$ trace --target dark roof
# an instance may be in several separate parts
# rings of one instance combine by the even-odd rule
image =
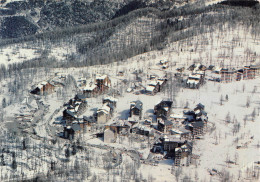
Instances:
[[[200,109],[204,110],[205,106],[203,104],[199,103],[198,105],[197,103],[196,109]]]
[[[80,125],[78,124],[72,124],[71,128],[75,131],[80,131],[81,129]]]
[[[173,123],[171,121],[167,120],[165,122],[165,126],[173,125]]]
[[[203,127],[204,126],[204,122],[198,121],[200,122],[194,122],[190,124],[194,127]]]
[[[91,123],[95,123],[96,121],[93,117],[89,116],[91,117],[83,116],[83,120],[88,122]]]
[[[77,99],[81,100],[85,100],[87,97],[85,95],[81,94],[77,94],[75,97],[76,101]]]
[[[131,109],[136,108],[139,110],[142,110],[143,103],[140,101],[139,100],[135,101],[132,105],[131,103]]]
[[[164,120],[167,120],[167,118],[164,114],[161,114],[157,115],[157,118],[160,118]]]
[[[76,118],[75,112],[74,114],[72,111],[66,109],[64,112],[65,112],[69,115],[75,118]]]

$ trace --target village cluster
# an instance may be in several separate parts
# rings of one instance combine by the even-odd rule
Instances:
[[[208,121],[207,113],[203,104],[198,103],[194,109],[174,107],[173,101],[169,100],[163,100],[153,107],[153,115],[148,117],[144,115],[143,107],[146,103],[136,100],[132,101],[129,105],[128,117],[124,120],[113,117],[116,109],[119,101],[121,100],[113,95],[105,96],[112,87],[111,81],[108,75],[96,75],[92,81],[88,82],[84,79],[79,79],[79,84],[80,92],[76,94],[74,98],[70,99],[65,105],[61,124],[64,128],[63,132],[60,136],[65,139],[74,140],[79,133],[84,132],[89,132],[99,137],[102,136],[104,143],[113,143],[117,142],[120,136],[141,135],[148,138],[153,142],[150,151],[154,157],[150,160],[168,158],[174,159],[174,166],[186,166],[190,165],[194,156],[192,152],[194,140],[199,139],[207,131]],[[207,67],[201,64],[194,64],[187,68],[182,67],[176,69],[175,77],[181,79],[185,88],[199,88],[207,80],[211,81],[224,82],[238,81],[242,79],[254,79],[259,73],[260,67],[254,66],[246,66],[240,70],[231,69],[233,70],[212,66]],[[163,91],[168,82],[167,72],[164,72],[166,76],[160,77],[151,74],[146,82],[147,86],[142,88],[142,93],[152,97],[157,93]],[[40,95],[49,94],[54,92],[56,86],[62,86],[64,80],[67,76],[57,73],[54,78],[49,81],[40,82],[30,93]],[[104,95],[101,102],[103,104],[91,115],[85,116],[84,114],[87,108],[91,107],[88,103],[88,99],[99,96]],[[161,70],[164,71],[168,69],[169,65],[169,61],[160,61]],[[102,129],[98,131],[94,132],[90,129],[97,126]],[[121,71],[117,74],[121,77],[125,73]],[[127,89],[127,92],[131,92],[133,89]]]

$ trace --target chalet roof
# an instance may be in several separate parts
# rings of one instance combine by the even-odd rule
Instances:
[[[49,83],[47,81],[43,81],[39,83],[39,84],[35,87],[40,89],[47,84]]]
[[[187,80],[187,84],[196,84],[194,85],[199,84],[199,80],[195,80],[189,79]]]
[[[95,123],[96,121],[92,116],[88,117],[87,116],[83,116],[83,120],[88,122],[91,123]]]
[[[146,91],[151,92],[152,92],[156,89],[155,88],[154,86],[147,86],[146,89]]]
[[[173,128],[171,131],[175,133],[180,134],[190,133],[191,131],[184,128],[185,127],[181,127],[179,128]]]
[[[158,107],[163,107],[161,108],[166,107],[171,108],[171,107],[173,103],[172,101],[161,101],[160,103],[155,106]]]
[[[107,100],[111,102],[117,102],[119,100],[113,97],[108,96],[110,97],[106,97],[102,100],[105,101],[103,100]]]
[[[129,121],[120,120],[116,121],[116,122],[111,124],[111,126],[115,126],[124,127],[131,127],[131,123],[130,125]]]
[[[83,88],[83,90],[88,91],[93,91],[97,86],[96,85],[92,83],[93,84],[89,83]]]
[[[188,78],[189,79],[194,79],[198,80],[201,79],[201,75],[199,74],[190,74]]]
[[[136,108],[139,110],[142,110],[143,103],[139,100],[132,102],[131,103],[131,107],[130,105],[131,109]]]
[[[96,80],[103,80],[107,78],[107,75],[97,75]]]
[[[69,115],[75,118],[77,118],[75,113],[67,109],[63,112],[65,112]]]
[[[172,122],[168,120],[167,119],[164,123],[165,126],[168,126],[173,125],[173,122]]]
[[[191,126],[194,127],[203,127],[204,126],[204,122],[198,121],[199,122],[195,122],[191,123]]]
[[[81,94],[77,94],[75,97],[76,100],[85,100],[87,97],[85,95]]]
[[[152,131],[151,128],[148,127],[140,124],[135,125],[133,128],[138,128],[139,130],[148,131],[148,132]]]
[[[186,119],[187,117],[182,114],[172,114],[171,113],[170,118],[177,119]]]
[[[111,133],[115,133],[115,131],[114,130],[110,128],[106,128],[104,131],[104,133],[111,132]]]
[[[158,83],[158,81],[154,80],[152,81],[147,85],[152,86],[156,86]]]
[[[204,110],[205,106],[203,104],[199,103],[200,104],[197,104],[196,108],[199,109],[200,109]]]
[[[163,84],[165,80],[158,80],[159,85],[162,85]]]
[[[81,129],[80,125],[78,124],[72,124],[71,128],[75,131],[80,131]]]
[[[164,137],[164,141],[167,142],[172,142],[183,143],[186,141],[183,139],[181,139],[181,137],[177,135],[165,135]]]
[[[106,104],[105,104],[101,107],[103,108],[101,108],[96,112],[100,113],[98,112],[103,112],[107,114],[109,114],[111,110],[111,108]]]

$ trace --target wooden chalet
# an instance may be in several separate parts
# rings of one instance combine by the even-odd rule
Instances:
[[[139,116],[139,119],[143,118],[142,117],[143,103],[141,101],[137,100],[138,101],[131,102],[130,109],[130,114],[129,112],[130,117],[135,116]]]
[[[192,143],[190,142],[188,142],[186,143],[180,147],[176,148],[175,147],[174,161],[174,165],[177,166],[189,166],[191,162],[192,148]]]
[[[255,67],[249,66],[244,66],[243,71],[243,79],[245,80],[250,79],[254,79],[256,75],[256,71]]]
[[[66,109],[63,111],[63,119],[69,122],[71,122],[77,119],[77,117],[76,113],[71,111],[72,110]]]
[[[225,83],[231,82],[237,79],[237,76],[236,71],[227,69],[222,69],[221,74],[220,72],[221,76],[221,82],[227,82]]]
[[[204,122],[200,121],[196,121],[198,122],[192,122],[192,123],[188,125],[187,129],[191,129],[190,130],[192,134],[193,138],[199,136],[203,135],[204,133],[204,128],[205,126]]]
[[[103,105],[102,108],[100,108],[97,112],[97,124],[103,124],[107,122],[112,116],[114,108],[113,107],[113,106],[107,103]]]
[[[99,91],[102,92],[106,91],[111,85],[111,81],[107,75],[97,75],[95,81],[96,79],[96,84],[98,88]]]
[[[154,107],[154,114],[158,117],[162,116],[167,117],[168,117],[171,111],[173,102],[171,101],[162,101]]]
[[[64,138],[68,139],[73,140],[76,134],[80,133],[81,129],[82,129],[79,124],[71,124],[73,125],[64,127]]]
[[[84,87],[82,91],[85,96],[89,98],[92,97],[96,96],[97,94],[98,96],[99,91],[98,86],[97,88],[97,84],[96,86],[93,82],[86,84],[86,86]]]
[[[117,136],[116,131],[111,128],[106,128],[104,131],[104,142],[107,143],[115,143],[116,141]]]
[[[103,104],[107,104],[106,103],[110,104],[115,108],[117,104],[118,100],[118,99],[111,97],[106,97],[104,98],[103,99]]]
[[[32,94],[40,95],[44,95],[53,93],[55,89],[55,86],[49,83],[50,82],[42,81],[44,82],[39,83],[34,90],[31,91]]]
[[[192,134],[191,136],[191,131],[184,128],[185,127],[181,127],[179,128],[175,128],[171,129],[170,133],[172,134],[170,135],[179,135],[181,139],[183,139],[190,140],[192,137],[191,138]]]

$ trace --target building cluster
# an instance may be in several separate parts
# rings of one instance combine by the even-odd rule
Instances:
[[[39,95],[45,95],[52,94],[55,90],[56,87],[63,87],[65,85],[64,83],[67,77],[64,74],[60,73],[55,73],[55,76],[51,79],[48,81],[43,81],[39,83],[32,89],[30,93],[32,94]]]
[[[103,93],[108,90],[111,86],[111,82],[110,78],[106,75],[96,75],[95,80],[88,83],[86,79],[82,79],[80,80],[81,82],[80,86],[82,87],[82,94],[89,98],[92,97],[99,95]]]
[[[213,72],[218,75],[219,81],[223,82],[227,82],[238,81],[243,80],[254,79],[259,75],[260,71],[260,66],[256,66],[250,65],[252,66],[244,66],[244,67],[237,70],[235,69],[231,69],[223,68],[219,67],[213,68]]]
[[[205,81],[204,82],[205,78],[205,72],[207,68],[203,65],[199,64],[195,64],[191,65],[188,69],[190,72],[191,70],[191,72],[188,77],[186,83],[186,87],[194,89],[198,89],[201,85],[203,85]]]
[[[158,78],[158,77],[154,75],[150,75],[148,84],[147,85],[145,88],[145,90],[146,94],[153,95],[154,95],[159,92],[163,91],[164,88],[167,82],[167,78],[166,77],[162,78]]]
[[[118,100],[112,97],[107,97],[103,99],[103,104],[101,108],[99,108],[96,114],[97,125],[98,124],[104,124],[110,120],[113,115],[114,109],[115,111],[116,105]]]
[[[199,137],[204,134],[207,126],[208,119],[206,111],[204,110],[205,106],[199,103],[193,110],[188,110],[186,109],[179,114],[177,113],[177,109],[172,110],[172,101],[163,101],[154,107],[154,111],[156,116],[157,124],[157,130],[161,132],[163,137],[161,137],[160,142],[156,143],[153,148],[151,152],[160,153],[164,153],[164,158],[173,158],[175,162],[175,166],[185,165],[189,165],[191,161],[192,149],[192,144],[190,141]]]
[[[78,94],[72,99],[71,98],[67,104],[67,108],[63,111],[63,116],[62,118],[64,122],[65,120],[64,133],[64,138],[73,139],[76,133],[80,133],[81,130],[86,128],[88,123],[82,118],[78,117],[81,115],[86,111],[87,105],[86,97],[84,95]]]

